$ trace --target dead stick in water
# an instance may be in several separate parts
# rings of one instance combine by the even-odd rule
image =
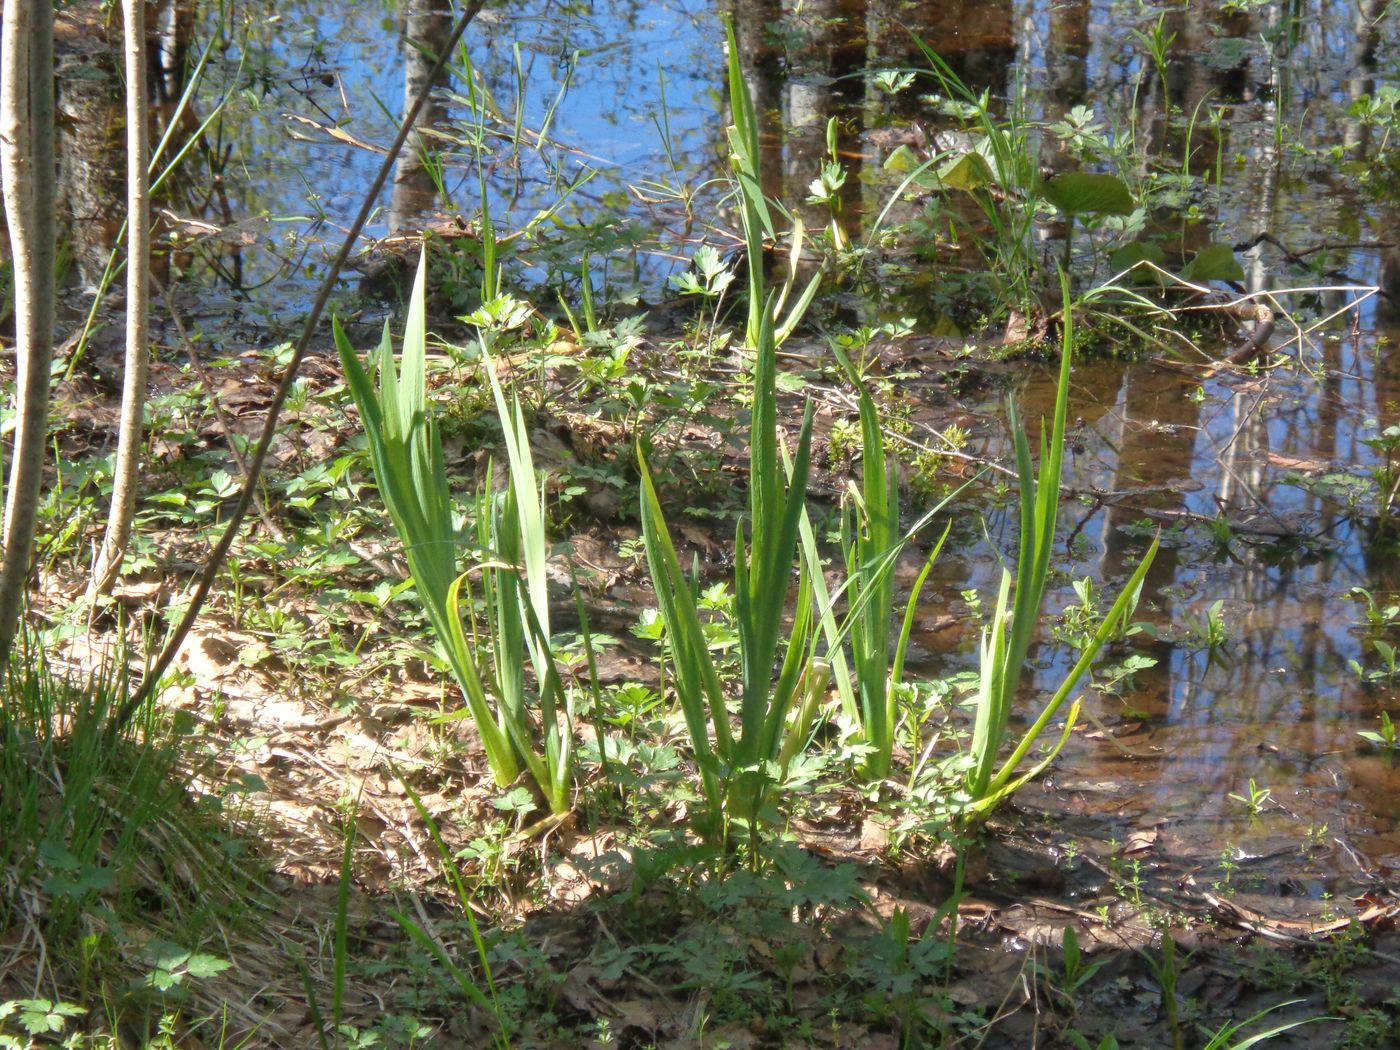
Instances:
[[[1262,303],[1240,304],[1235,311],[1237,316],[1247,314],[1241,319],[1252,319],[1254,323],[1252,331],[1243,345],[1237,348],[1212,365],[1204,375],[1204,379],[1213,378],[1223,367],[1247,364],[1260,354],[1275,329],[1276,319],[1273,309]]]

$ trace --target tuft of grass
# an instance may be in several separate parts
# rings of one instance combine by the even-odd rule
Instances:
[[[554,814],[566,813],[572,805],[574,705],[554,660],[549,625],[544,494],[531,457],[526,423],[518,399],[509,404],[483,340],[482,357],[505,438],[509,473],[507,488],[499,500],[487,489],[476,497],[477,537],[487,558],[467,573],[458,573],[459,539],[437,426],[429,416],[426,398],[425,254],[420,260],[405,323],[400,370],[395,369],[392,339],[387,328],[372,361],[379,383],[375,386],[337,321],[334,334],[349,386],[368,436],[376,482],[404,547],[417,594],[473,718],[498,787],[510,787],[524,770],[540,800]],[[473,573],[481,573],[487,601],[484,634],[463,629],[461,593]],[[526,655],[536,678],[532,698],[525,677]]]
[[[1058,518],[1073,344],[1072,303],[1068,277],[1061,271],[1063,338],[1056,402],[1050,434],[1041,426],[1039,472],[1033,463],[1026,434],[1013,403],[1008,406],[1018,469],[1020,537],[1014,572],[1004,567],[993,616],[981,640],[979,685],[971,749],[972,766],[966,781],[969,819],[981,819],[1000,802],[1044,769],[1068,739],[1078,715],[1078,702],[1073,703],[1059,740],[1032,770],[1018,775],[1019,765],[1066,702],[1135,601],[1160,540],[1155,539],[1093,634],[1086,639],[1079,658],[1005,761],[997,765],[1018,693],[1025,677],[1027,655],[1040,621]]]
[[[735,606],[740,658],[737,732],[731,727],[727,692],[711,656],[696,605],[697,582],[682,568],[642,446],[637,447],[641,471],[641,517],[648,562],[673,666],[673,684],[683,712],[708,806],[701,829],[712,840],[724,840],[734,819],[754,830],[769,786],[780,778],[779,757],[796,749],[784,743],[790,735],[805,736],[801,715],[810,705],[798,703],[808,676],[820,673],[807,644],[811,635],[810,582],[796,554],[810,464],[813,407],[806,405],[794,453],[785,465],[777,422],[777,347],[782,331],[789,330],[816,290],[814,281],[779,326],[782,296],[767,293],[762,262],[763,239],[775,229],[770,206],[762,194],[756,114],[740,66],[732,24],[729,35],[729,84],[734,123],[729,132],[736,188],[748,252],[749,311],[745,347],[754,355],[747,522],[739,523],[734,542]],[[795,568],[798,572],[796,618],[789,628],[784,623]]]
[[[34,1016],[68,1018],[59,1007],[78,1003],[84,1016],[95,1006],[112,1027],[153,1036],[160,1026],[186,1029],[219,1012],[214,990],[199,983],[229,968],[227,944],[239,936],[238,927],[261,899],[252,870],[237,862],[219,808],[193,798],[186,787],[192,777],[166,731],[152,716],[139,726],[118,727],[115,717],[128,688],[118,660],[85,677],[64,677],[33,644],[14,658],[0,681],[0,917],[0,938],[6,942],[6,966],[0,973],[0,999],[45,996],[55,1008]]]

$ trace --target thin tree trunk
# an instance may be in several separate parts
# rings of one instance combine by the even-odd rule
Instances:
[[[107,528],[96,561],[88,591],[89,600],[110,591],[118,576],[129,539],[134,514],[148,368],[148,322],[150,287],[150,215],[148,193],[148,137],[145,0],[122,0],[125,43],[128,237],[125,365],[119,439]]]
[[[153,665],[148,668],[140,686],[113,715],[112,724],[118,728],[127,725],[159,686],[200,612],[247,513],[276,431],[277,421],[339,275],[378,200],[397,157],[414,128],[419,111],[428,99],[426,89],[407,110],[397,135],[366,194],[338,252],[326,272],[280,380],[249,465],[245,483],[219,540],[206,562],[183,615],[174,628]],[[485,4],[485,0],[467,0],[433,70],[426,79],[429,85],[435,81],[468,26]]]
[[[0,566],[0,660],[7,656],[18,631],[28,577],[46,445],[54,318],[55,218],[53,7],[51,0],[3,0],[3,72],[0,76],[0,163],[14,271],[18,387],[17,426],[4,515],[3,562]]]

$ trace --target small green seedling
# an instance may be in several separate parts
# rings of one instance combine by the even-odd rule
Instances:
[[[890,95],[896,95],[914,84],[915,76],[914,72],[889,69],[876,72],[873,76],[873,82],[876,88]]]
[[[1182,618],[1190,633],[1191,639],[1201,647],[1212,651],[1221,649],[1229,640],[1229,629],[1223,613],[1224,599],[1213,602],[1208,608],[1203,616],[1198,617],[1186,612]]]
[[[1063,964],[1061,973],[1053,976],[1054,991],[1062,998],[1066,1007],[1072,1011],[1075,1007],[1075,998],[1105,964],[1107,960],[1087,961],[1078,942],[1077,934],[1073,925],[1065,926],[1062,937]]]
[[[1391,425],[1380,430],[1376,436],[1362,439],[1364,443],[1380,454],[1383,460],[1371,469],[1371,480],[1375,487],[1376,523],[1378,530],[1385,531],[1393,525],[1397,502],[1400,498],[1400,425]],[[1368,420],[1368,425],[1376,425],[1374,421]]]
[[[162,992],[167,992],[183,984],[186,978],[205,978],[214,976],[230,967],[233,963],[205,953],[195,952],[161,941],[153,941],[154,955],[154,966],[145,979],[150,986]]]
[[[1092,577],[1086,577],[1073,581],[1072,586],[1078,601],[1065,606],[1061,615],[1061,623],[1052,629],[1055,637],[1081,651],[1090,641],[1101,617],[1099,595]]]
[[[1245,805],[1252,817],[1258,816],[1272,800],[1270,788],[1257,786],[1256,781],[1250,777],[1245,794],[1230,793],[1228,797]]]
[[[1379,732],[1366,730],[1358,733],[1360,737],[1376,746],[1392,751],[1400,750],[1400,739],[1397,735],[1397,729],[1388,712],[1381,712],[1381,726]]]
[[[1381,657],[1382,665],[1378,667],[1367,668],[1357,659],[1348,660],[1348,665],[1361,681],[1366,684],[1382,683],[1390,681],[1400,674],[1400,664],[1397,664],[1397,655],[1395,646],[1375,638],[1371,643],[1377,654]]]
[[[1377,631],[1394,626],[1400,621],[1400,603],[1382,602],[1370,591],[1363,587],[1357,586],[1352,588],[1346,593],[1345,597],[1363,604],[1363,612],[1365,619],[1365,624],[1369,629]]]

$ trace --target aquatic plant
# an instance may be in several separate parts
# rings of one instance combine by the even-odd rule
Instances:
[[[1237,793],[1228,793],[1229,798],[1240,803],[1246,808],[1251,817],[1257,817],[1272,800],[1272,790],[1266,786],[1260,787],[1254,778],[1249,778],[1245,789]]]
[[[1030,125],[1024,114],[1024,96],[1015,92],[1005,119],[993,115],[990,93],[973,91],[935,50],[916,38],[939,88],[969,117],[969,125],[975,129],[974,148],[935,158],[936,181],[940,186],[972,193],[988,224],[988,235],[981,241],[999,290],[997,298],[1004,307],[1023,307],[1038,300],[1040,266],[1033,238],[1038,174],[1032,161]]]
[[[419,600],[464,697],[498,786],[507,787],[526,769],[539,796],[555,814],[570,808],[573,749],[573,704],[554,659],[549,628],[544,495],[530,455],[527,427],[518,400],[509,404],[483,343],[483,362],[506,441],[509,475],[507,490],[498,501],[487,489],[477,496],[477,538],[489,557],[467,573],[458,573],[458,535],[438,431],[429,414],[425,394],[426,323],[425,312],[426,254],[420,260],[405,322],[400,371],[395,368],[392,339],[387,328],[371,365],[379,374],[376,388],[338,322],[335,326],[336,345],[369,442],[376,481],[402,543]],[[481,573],[488,600],[484,642],[475,646],[462,627],[461,592],[470,574]],[[535,676],[534,704],[527,698],[524,667],[527,654]]]
[[[1363,604],[1365,622],[1370,631],[1375,632],[1395,626],[1400,620],[1400,602],[1389,600],[1395,595],[1383,595],[1380,599],[1370,590],[1361,586],[1353,586],[1343,597],[1354,600]]]
[[[1378,433],[1364,437],[1362,441],[1379,455],[1378,461],[1370,470],[1370,479],[1375,491],[1375,517],[1374,530],[1379,538],[1394,535],[1397,518],[1397,506],[1400,502],[1400,424],[1378,428]],[[1368,425],[1375,425],[1373,421],[1368,421]]]
[[[840,593],[828,595],[822,561],[814,533],[804,513],[801,531],[806,572],[811,582],[812,598],[832,671],[832,680],[857,743],[866,750],[859,770],[867,782],[879,782],[889,774],[899,719],[896,700],[903,678],[903,668],[920,593],[948,535],[951,523],[930,551],[908,595],[898,628],[893,622],[895,602],[893,572],[896,561],[911,538],[919,532],[963,490],[948,495],[929,510],[906,532],[901,532],[898,461],[887,452],[881,420],[869,388],[840,347],[832,347],[859,399],[862,486],[852,486],[843,500],[839,541],[847,580],[842,587],[847,604],[846,618],[838,624],[835,609]],[[843,651],[848,638],[851,652],[849,667]]]
[[[1230,631],[1224,615],[1224,599],[1218,599],[1213,602],[1199,615],[1190,612],[1182,611],[1181,617],[1191,643],[1215,652],[1225,646],[1230,641]]]
[[[999,769],[996,763],[1008,731],[1015,700],[1026,676],[1028,652],[1040,621],[1058,518],[1073,347],[1073,307],[1067,275],[1061,272],[1062,338],[1060,368],[1051,431],[1041,427],[1039,473],[1033,464],[1027,437],[1013,402],[1007,408],[1015,446],[1019,494],[1019,544],[1014,568],[1004,567],[995,606],[981,641],[976,715],[970,747],[972,766],[966,781],[968,819],[977,820],[1046,767],[1066,741],[1077,719],[1079,701],[1072,703],[1062,732],[1047,754],[1028,771],[1019,771],[1020,764],[1064,705],[1133,604],[1159,544],[1155,539],[1092,635],[1083,640],[1078,659]]]
[[[682,569],[642,445],[638,446],[641,480],[640,509],[646,552],[673,668],[673,684],[683,712],[708,808],[702,828],[711,839],[725,839],[729,821],[737,820],[754,829],[768,787],[777,779],[779,756],[792,753],[804,738],[825,676],[808,651],[811,623],[808,577],[795,557],[810,465],[813,412],[810,403],[804,410],[796,447],[785,469],[779,447],[776,349],[781,334],[777,318],[784,294],[768,295],[761,263],[764,233],[774,226],[761,186],[756,115],[739,65],[737,43],[729,26],[729,89],[734,121],[730,134],[737,198],[749,255],[746,347],[753,355],[752,410],[750,430],[748,521],[736,527],[734,592],[740,656],[738,730],[731,730],[726,691],[711,655],[693,595],[696,582]],[[800,566],[795,622],[783,629],[794,564]],[[816,287],[812,283],[783,323],[793,325]],[[774,669],[781,657],[781,670],[775,682]],[[813,702],[797,704],[804,692]]]
[[[1359,659],[1353,658],[1348,661],[1348,666],[1361,682],[1373,685],[1387,683],[1400,676],[1400,659],[1394,646],[1379,638],[1374,638],[1369,642],[1381,661],[1379,667],[1367,667]]]
[[[1391,751],[1400,751],[1400,733],[1388,712],[1382,711],[1380,717],[1380,727],[1379,731],[1365,730],[1359,731],[1358,735],[1369,743],[1381,748]]]

